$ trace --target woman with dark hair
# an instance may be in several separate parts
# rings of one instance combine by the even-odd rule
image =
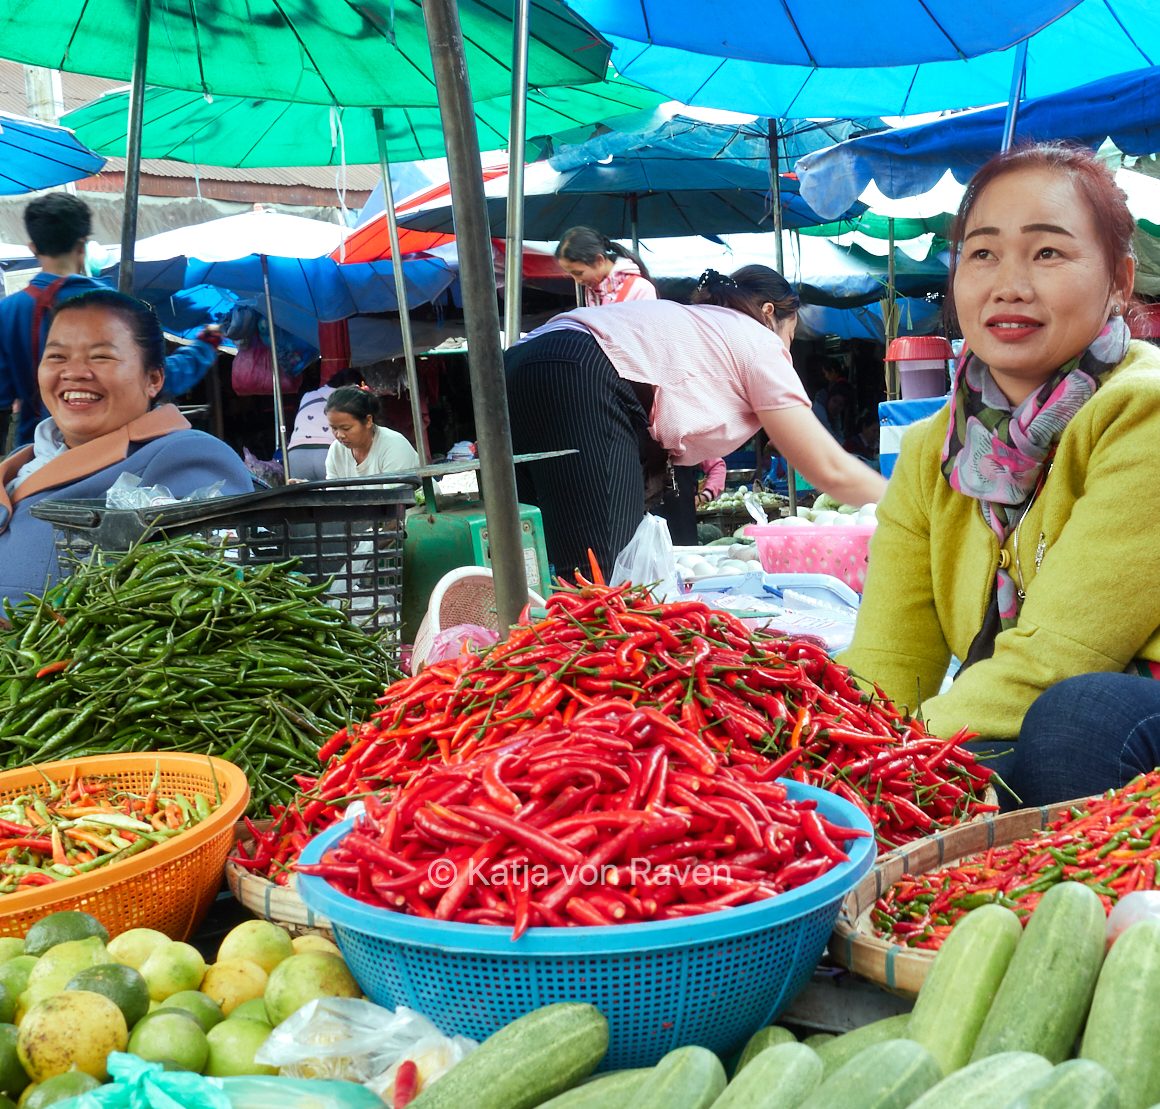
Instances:
[[[691,465],[730,453],[764,427],[779,450],[811,483],[844,501],[858,504],[878,500],[886,484],[880,476],[847,454],[816,420],[787,350],[796,326],[798,298],[783,277],[765,266],[747,266],[728,277],[711,270],[703,275],[690,305],[658,300],[577,310],[558,316],[506,352],[507,387],[514,450],[525,453],[577,448],[579,454],[519,466],[520,497],[542,509],[548,555],[561,575],[585,564],[589,546],[606,570],[633,534],[648,505],[660,499],[670,465]]]
[[[225,443],[192,428],[174,405],[153,405],[165,382],[165,341],[160,325],[148,304],[103,288],[58,303],[38,371],[39,390],[50,416],[36,425],[32,444],[17,451],[3,462],[0,489],[0,597],[17,602],[26,594],[40,594],[58,573],[51,525],[32,516],[28,509],[43,498],[101,499],[122,474],[135,474],[144,486],[165,486],[178,499],[220,482],[222,495],[252,492],[254,483],[240,459]]]
[[[1056,143],[1011,150],[988,161],[968,186],[953,229],[949,304],[965,339],[947,408],[908,430],[878,518],[854,640],[840,660],[922,715],[934,734],[949,737],[966,728],[1006,755],[999,770],[1023,803],[1038,805],[1102,791],[1160,763],[1160,685],[1129,674],[1160,675],[1160,547],[1151,529],[1160,512],[1156,459],[1160,433],[1160,351],[1129,336],[1135,268],[1132,244],[1135,222],[1110,170],[1088,150]],[[952,685],[940,693],[951,655],[964,661]]]
[[[646,266],[637,254],[592,228],[578,225],[566,231],[556,249],[555,256],[562,269],[583,289],[586,307],[596,307],[628,301],[657,299],[657,294]]]
[[[370,389],[349,385],[334,389],[325,402],[325,414],[335,440],[328,450],[325,469],[327,479],[366,477],[413,470],[420,464],[417,452],[404,436],[375,422],[380,409],[378,398]]]

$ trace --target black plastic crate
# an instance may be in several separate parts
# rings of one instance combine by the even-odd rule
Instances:
[[[61,571],[68,574],[68,560],[86,559],[94,546],[109,552],[125,551],[140,540],[194,535],[227,545],[227,556],[246,566],[296,559],[300,570],[315,581],[332,579],[326,598],[349,613],[353,621],[368,628],[398,630],[401,617],[405,512],[414,502],[415,477],[392,475],[409,483],[381,489],[382,477],[306,483],[266,491],[144,509],[109,509],[100,501],[43,500],[30,508],[33,515],[54,524]]]

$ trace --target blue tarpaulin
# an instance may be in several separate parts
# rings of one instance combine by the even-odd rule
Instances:
[[[821,214],[834,216],[850,207],[872,179],[885,196],[897,199],[923,193],[934,186],[948,170],[964,185],[978,168],[1001,148],[1005,111],[1002,107],[965,112],[921,125],[889,130],[841,142],[827,150],[806,154],[797,164],[802,196]],[[1108,137],[1124,153],[1143,156],[1160,150],[1160,67],[1151,67],[1087,84],[1057,95],[1021,102],[1017,116],[1015,141],[1072,140],[1097,149]]]
[[[63,127],[0,113],[0,195],[11,195],[49,188],[78,180],[99,173],[106,160],[80,143],[71,131]]]

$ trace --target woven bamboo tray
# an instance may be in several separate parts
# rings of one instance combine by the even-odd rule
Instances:
[[[232,895],[251,912],[284,928],[294,937],[315,934],[333,940],[333,932],[329,920],[308,908],[293,887],[294,878],[289,886],[279,885],[251,872],[231,861],[227,861],[225,870],[227,885]],[[243,823],[237,823],[235,833],[235,844],[241,843],[248,849],[252,847],[253,840]],[[264,831],[271,821],[258,821],[255,826]]]
[[[962,825],[909,844],[884,855],[843,901],[828,949],[831,960],[901,997],[916,997],[936,952],[893,943],[875,934],[869,919],[870,911],[883,892],[905,875],[919,875],[988,848],[1004,846],[1041,830],[1072,805],[1081,802],[1065,802],[1049,807],[1029,808],[998,815],[989,814]]]

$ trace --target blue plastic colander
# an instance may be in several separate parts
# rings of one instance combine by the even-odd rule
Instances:
[[[442,1031],[481,1040],[521,1015],[553,1001],[587,1001],[599,1008],[610,1022],[610,1045],[602,1069],[649,1066],[678,1045],[699,1044],[726,1055],[782,1012],[805,985],[825,949],[843,899],[875,861],[874,839],[870,835],[847,843],[849,858],[816,880],[771,899],[682,920],[600,927],[532,928],[514,943],[509,928],[434,921],[367,905],[344,895],[320,877],[298,876],[298,892],[311,910],[330,919],[339,946],[355,978],[370,999],[391,1009],[403,1004],[429,1017]],[[867,817],[848,801],[819,789],[785,780],[790,799],[816,801],[818,812],[836,825],[872,831]],[[346,821],[315,837],[302,853],[302,863],[315,864],[351,829]]]

